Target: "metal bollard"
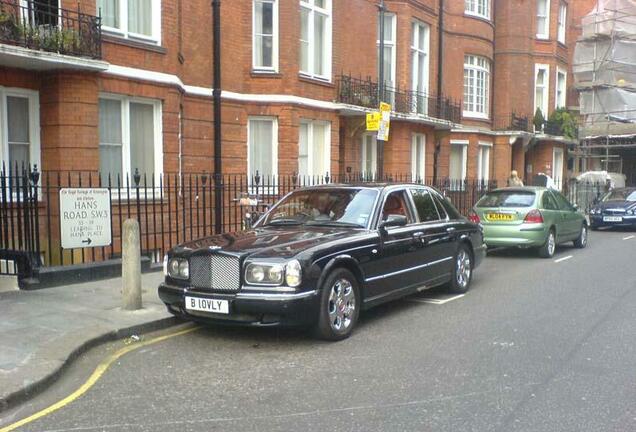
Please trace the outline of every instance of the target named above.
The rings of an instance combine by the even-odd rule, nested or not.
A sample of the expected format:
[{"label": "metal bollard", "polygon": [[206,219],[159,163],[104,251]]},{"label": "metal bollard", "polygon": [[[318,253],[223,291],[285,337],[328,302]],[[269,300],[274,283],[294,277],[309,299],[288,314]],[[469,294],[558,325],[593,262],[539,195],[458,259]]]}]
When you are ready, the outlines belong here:
[{"label": "metal bollard", "polygon": [[122,280],[123,284],[122,291],[122,308],[125,310],[136,310],[141,309],[142,305],[141,284],[140,236],[140,229],[138,221],[134,219],[128,219],[124,221],[122,228]]}]

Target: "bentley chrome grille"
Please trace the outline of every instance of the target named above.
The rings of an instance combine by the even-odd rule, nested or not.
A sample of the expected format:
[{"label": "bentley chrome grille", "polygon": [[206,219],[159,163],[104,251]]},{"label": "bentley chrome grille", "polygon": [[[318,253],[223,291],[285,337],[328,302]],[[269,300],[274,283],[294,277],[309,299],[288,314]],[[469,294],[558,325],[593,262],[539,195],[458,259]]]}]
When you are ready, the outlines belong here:
[{"label": "bentley chrome grille", "polygon": [[190,259],[190,273],[192,285],[197,288],[209,289],[230,292],[234,292],[240,290],[240,264],[239,259],[235,257],[217,254],[210,254],[212,255],[195,256]]}]

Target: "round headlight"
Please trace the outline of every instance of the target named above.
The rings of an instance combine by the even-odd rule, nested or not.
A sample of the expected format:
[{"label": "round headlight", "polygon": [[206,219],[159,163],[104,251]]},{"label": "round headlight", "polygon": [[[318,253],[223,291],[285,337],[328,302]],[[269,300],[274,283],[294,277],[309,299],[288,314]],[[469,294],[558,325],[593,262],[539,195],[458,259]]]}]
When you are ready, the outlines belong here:
[{"label": "round headlight", "polygon": [[179,264],[179,276],[185,279],[189,279],[189,264],[187,260],[181,260]]},{"label": "round headlight", "polygon": [[294,260],[287,263],[286,268],[286,281],[287,285],[291,287],[295,287],[299,286],[302,280],[302,269],[301,265],[298,260]]},{"label": "round headlight", "polygon": [[168,266],[168,272],[170,276],[174,277],[178,277],[179,275],[179,266],[180,262],[178,259],[174,258],[169,261]]},{"label": "round headlight", "polygon": [[253,265],[249,267],[248,276],[248,281],[250,282],[254,282],[259,283],[263,281],[265,277],[265,273],[263,267],[259,265]]},{"label": "round headlight", "polygon": [[283,270],[282,266],[278,265],[274,265],[268,268],[268,280],[273,283],[278,283],[282,282],[282,278]]}]

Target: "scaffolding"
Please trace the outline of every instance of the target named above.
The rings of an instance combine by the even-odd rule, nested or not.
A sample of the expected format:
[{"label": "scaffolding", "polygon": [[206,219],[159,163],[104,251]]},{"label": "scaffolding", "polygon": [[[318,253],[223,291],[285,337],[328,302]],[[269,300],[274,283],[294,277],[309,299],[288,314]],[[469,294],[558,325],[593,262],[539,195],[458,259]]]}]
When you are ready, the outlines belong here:
[{"label": "scaffolding", "polygon": [[576,44],[573,63],[573,72],[576,86],[579,91],[580,111],[582,123],[579,133],[581,144],[579,151],[588,161],[601,160],[604,166],[599,167],[608,171],[622,169],[622,162],[620,154],[625,149],[636,149],[636,0],[599,0],[594,8],[582,21],[582,35]]}]

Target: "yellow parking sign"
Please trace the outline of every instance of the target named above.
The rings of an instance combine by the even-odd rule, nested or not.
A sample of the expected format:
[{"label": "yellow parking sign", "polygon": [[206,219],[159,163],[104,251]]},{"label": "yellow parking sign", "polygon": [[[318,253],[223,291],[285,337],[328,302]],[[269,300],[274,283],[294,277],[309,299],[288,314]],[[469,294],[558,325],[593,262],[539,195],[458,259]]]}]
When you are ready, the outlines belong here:
[{"label": "yellow parking sign", "polygon": [[391,110],[391,105],[387,103],[383,102],[381,102],[380,105],[380,111],[383,112],[390,112]]},{"label": "yellow parking sign", "polygon": [[366,116],[366,130],[369,131],[378,131],[381,118],[381,113],[379,112],[373,112],[371,113],[367,113]]}]

